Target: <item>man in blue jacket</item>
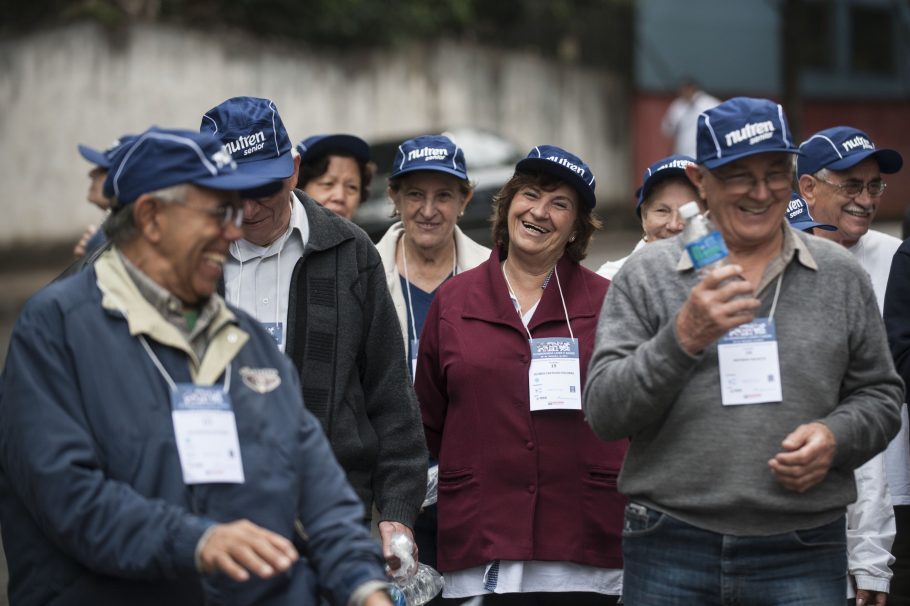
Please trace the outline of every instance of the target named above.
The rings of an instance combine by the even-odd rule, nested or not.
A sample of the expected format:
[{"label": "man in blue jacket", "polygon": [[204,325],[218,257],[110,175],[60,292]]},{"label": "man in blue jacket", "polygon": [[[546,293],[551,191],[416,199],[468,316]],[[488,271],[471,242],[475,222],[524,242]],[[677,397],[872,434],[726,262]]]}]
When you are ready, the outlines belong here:
[{"label": "man in blue jacket", "polygon": [[334,605],[390,605],[384,586],[380,551],[361,524],[363,508],[333,456],[317,420],[302,405],[296,371],[256,321],[226,304],[215,292],[230,243],[241,238],[242,211],[235,190],[262,186],[262,180],[242,174],[217,139],[192,132],[151,128],[117,156],[104,186],[115,209],[104,229],[113,246],[89,269],[45,288],[26,305],[15,327],[0,390],[0,525],[10,567],[10,602],[27,606],[43,604],[316,604],[318,590]]}]

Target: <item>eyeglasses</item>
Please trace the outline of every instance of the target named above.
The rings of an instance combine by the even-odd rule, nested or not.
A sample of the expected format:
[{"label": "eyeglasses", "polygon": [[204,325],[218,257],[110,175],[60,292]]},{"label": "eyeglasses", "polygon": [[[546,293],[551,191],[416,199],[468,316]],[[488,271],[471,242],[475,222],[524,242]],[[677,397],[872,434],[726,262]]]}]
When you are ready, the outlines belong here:
[{"label": "eyeglasses", "polygon": [[854,198],[860,196],[865,188],[871,198],[876,198],[882,195],[886,187],[886,183],[880,180],[874,180],[867,183],[857,180],[849,180],[843,183],[835,183],[815,175],[815,179],[825,183],[828,185],[837,189],[846,196],[850,198]]},{"label": "eyeglasses", "polygon": [[169,203],[180,205],[186,208],[209,215],[218,219],[222,227],[226,227],[231,224],[238,228],[242,228],[243,218],[243,208],[230,205],[222,205],[213,209],[201,208],[189,205],[183,201],[172,201]]},{"label": "eyeglasses", "polygon": [[726,192],[735,195],[740,195],[748,193],[755,187],[758,182],[764,182],[770,191],[777,192],[786,189],[790,189],[792,185],[792,173],[788,171],[781,171],[768,173],[763,178],[758,178],[750,174],[737,174],[727,177],[722,176],[717,174],[712,171],[712,175],[717,179],[721,181]]}]

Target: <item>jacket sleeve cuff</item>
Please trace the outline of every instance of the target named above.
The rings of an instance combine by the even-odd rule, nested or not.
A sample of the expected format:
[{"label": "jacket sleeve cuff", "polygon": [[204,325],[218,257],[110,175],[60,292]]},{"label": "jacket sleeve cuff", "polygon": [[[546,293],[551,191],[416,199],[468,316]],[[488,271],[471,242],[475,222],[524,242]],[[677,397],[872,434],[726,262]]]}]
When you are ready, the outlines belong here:
[{"label": "jacket sleeve cuff", "polygon": [[388,593],[388,585],[384,582],[376,580],[371,580],[361,585],[354,590],[346,605],[349,606],[362,606],[366,599],[376,591],[382,591],[391,597]]},{"label": "jacket sleeve cuff", "polygon": [[888,593],[890,588],[890,581],[889,579],[868,575],[855,575],[854,578],[857,590],[861,590]]}]

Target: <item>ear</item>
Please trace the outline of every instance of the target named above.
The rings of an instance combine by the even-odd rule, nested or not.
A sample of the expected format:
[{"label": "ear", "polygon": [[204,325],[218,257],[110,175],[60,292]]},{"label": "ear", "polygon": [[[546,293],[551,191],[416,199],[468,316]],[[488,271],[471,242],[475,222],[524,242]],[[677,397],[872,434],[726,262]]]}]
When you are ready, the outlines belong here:
[{"label": "ear", "polygon": [[704,175],[700,166],[691,164],[686,166],[685,171],[687,177],[695,189],[697,194],[701,201],[707,200],[704,189]]},{"label": "ear", "polygon": [[291,188],[292,190],[297,187],[299,174],[299,170],[301,162],[301,156],[296,153],[291,154],[293,157],[294,169],[293,173],[290,177]]},{"label": "ear", "polygon": [[148,194],[143,194],[132,204],[133,208],[131,210],[137,229],[147,241],[154,243],[160,242],[163,232],[163,227],[161,224],[161,215],[159,211],[162,203],[154,197]]},{"label": "ear", "polygon": [[799,192],[801,196],[806,202],[810,211],[813,209],[816,201],[815,193],[816,193],[817,182],[811,175],[805,174],[798,179]]},{"label": "ear", "polygon": [[471,188],[465,196],[460,208],[460,212],[463,213],[468,204],[472,200],[475,191]]}]

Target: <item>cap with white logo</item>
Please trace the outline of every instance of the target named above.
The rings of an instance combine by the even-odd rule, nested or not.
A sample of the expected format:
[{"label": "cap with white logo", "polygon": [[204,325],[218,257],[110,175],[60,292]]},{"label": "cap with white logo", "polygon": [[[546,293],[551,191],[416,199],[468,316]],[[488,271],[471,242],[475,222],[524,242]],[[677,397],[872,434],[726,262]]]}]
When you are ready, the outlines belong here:
[{"label": "cap with white logo", "polygon": [[819,223],[814,220],[809,211],[808,205],[800,196],[797,192],[791,192],[791,199],[786,211],[786,216],[791,226],[796,229],[804,231],[816,228],[822,229],[828,231],[834,231],[838,228],[832,225]]},{"label": "cap with white logo", "polygon": [[733,161],[755,154],[777,152],[798,154],[800,150],[794,145],[781,105],[765,99],[738,97],[728,100],[698,115],[697,134],[697,163],[711,169],[719,167]]},{"label": "cap with white logo", "polygon": [[114,155],[104,186],[105,195],[115,200],[116,209],[134,201],[143,194],[180,184],[188,183],[218,190],[238,190],[258,187],[270,181],[269,179],[240,172],[231,157],[225,150],[220,140],[209,135],[185,130],[172,130],[152,127],[135,138],[131,145],[122,145]]},{"label": "cap with white logo", "polygon": [[813,135],[800,145],[801,155],[797,163],[797,176],[816,173],[824,168],[836,171],[847,169],[872,156],[877,160],[881,172],[886,174],[897,173],[903,165],[902,157],[897,151],[890,149],[877,149],[866,133],[851,127],[839,126],[823,130]]},{"label": "cap with white logo", "polygon": [[685,172],[686,166],[695,164],[694,159],[689,156],[676,154],[660,159],[649,166],[644,173],[641,187],[635,193],[638,200],[636,207],[636,213],[641,217],[641,206],[646,198],[651,194],[656,185],[669,178],[674,177],[684,179],[688,182]]},{"label": "cap with white logo", "polygon": [[575,189],[588,208],[594,208],[596,204],[596,197],[594,192],[596,183],[594,175],[587,164],[577,156],[559,147],[551,145],[540,145],[532,149],[526,158],[519,161],[516,166],[516,171],[539,171],[561,179]]},{"label": "cap with white logo", "polygon": [[245,96],[228,99],[204,114],[200,127],[200,132],[217,136],[224,142],[225,147],[244,173],[268,178],[273,181],[285,179],[294,173],[294,161],[291,153],[292,145],[276,107],[272,100]]},{"label": "cap with white logo", "polygon": [[443,135],[429,135],[414,138],[403,142],[399,147],[393,162],[390,178],[395,178],[410,172],[425,170],[444,172],[455,176],[460,179],[468,179],[463,151],[448,137]]}]

